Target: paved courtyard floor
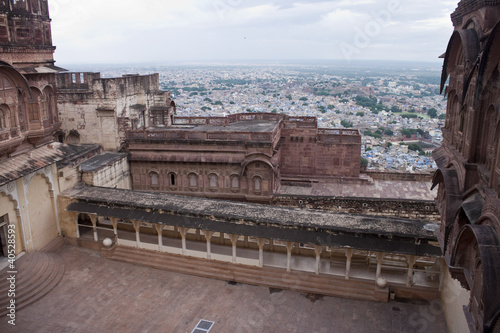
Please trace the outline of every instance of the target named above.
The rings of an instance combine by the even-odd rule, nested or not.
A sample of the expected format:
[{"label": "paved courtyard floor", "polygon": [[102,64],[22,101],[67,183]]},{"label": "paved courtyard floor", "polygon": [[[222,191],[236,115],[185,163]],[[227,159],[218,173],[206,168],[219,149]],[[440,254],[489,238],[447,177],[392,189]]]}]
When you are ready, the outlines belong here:
[{"label": "paved courtyard floor", "polygon": [[44,298],[17,312],[16,327],[7,324],[7,318],[0,318],[0,332],[49,333],[90,332],[94,333],[123,332],[156,332],[191,333],[201,319],[215,322],[210,333],[291,332],[317,332],[321,333],[366,332],[415,332],[438,333],[447,332],[443,313],[438,303],[422,304],[412,304],[392,301],[386,304],[309,295],[289,291],[271,290],[265,287],[237,284],[180,274],[102,259],[97,252],[65,245],[57,252],[66,263],[66,271],[61,283]]}]

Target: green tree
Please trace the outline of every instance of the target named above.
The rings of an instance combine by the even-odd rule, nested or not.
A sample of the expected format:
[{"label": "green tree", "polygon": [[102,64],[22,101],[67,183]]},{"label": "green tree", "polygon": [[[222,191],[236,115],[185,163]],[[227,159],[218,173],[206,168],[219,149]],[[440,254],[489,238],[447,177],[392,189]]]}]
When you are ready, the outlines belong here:
[{"label": "green tree", "polygon": [[402,111],[398,106],[394,105],[391,107],[391,112],[396,113],[401,113]]},{"label": "green tree", "polygon": [[432,118],[436,118],[437,116],[437,110],[434,108],[432,108],[427,111],[428,116]]},{"label": "green tree", "polygon": [[341,120],[341,125],[346,128],[351,128],[353,127],[353,123],[346,120]]}]

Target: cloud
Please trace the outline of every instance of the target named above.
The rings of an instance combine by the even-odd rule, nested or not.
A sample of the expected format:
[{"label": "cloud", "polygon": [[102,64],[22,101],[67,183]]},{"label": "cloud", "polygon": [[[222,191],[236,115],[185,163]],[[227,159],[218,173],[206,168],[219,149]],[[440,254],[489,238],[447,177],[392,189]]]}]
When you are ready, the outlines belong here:
[{"label": "cloud", "polygon": [[[456,6],[456,1],[406,0],[336,0],[330,1],[314,0],[310,1],[268,0],[186,0],[180,1],[166,0],[144,0],[140,2],[128,0],[88,0],[84,2],[73,0],[49,0],[52,19],[54,44],[58,46],[56,57],[59,63],[92,62],[136,62],[186,60],[277,59],[343,58],[340,43],[354,45],[359,32],[370,33],[370,42],[353,56],[360,59],[432,60],[445,49],[452,28],[449,16]],[[425,43],[425,49],[418,47],[418,43]],[[390,11],[395,5],[398,10]]]}]

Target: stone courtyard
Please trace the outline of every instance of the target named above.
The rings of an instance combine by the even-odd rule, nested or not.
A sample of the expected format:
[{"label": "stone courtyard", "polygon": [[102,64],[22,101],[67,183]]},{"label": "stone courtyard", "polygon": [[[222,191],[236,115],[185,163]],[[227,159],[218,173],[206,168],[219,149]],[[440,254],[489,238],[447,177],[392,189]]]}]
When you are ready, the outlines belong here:
[{"label": "stone courtyard", "polygon": [[317,332],[321,333],[338,332],[416,332],[437,333],[447,332],[444,316],[438,302],[412,304],[393,301],[386,303],[378,303],[312,295],[233,283],[169,272],[103,259],[98,252],[66,245],[56,252],[64,261],[67,268],[60,284],[42,299],[17,312],[16,327],[8,325],[6,317],[0,319],[0,332],[40,333],[45,332],[182,332],[192,332],[201,319],[215,322],[210,332]]}]

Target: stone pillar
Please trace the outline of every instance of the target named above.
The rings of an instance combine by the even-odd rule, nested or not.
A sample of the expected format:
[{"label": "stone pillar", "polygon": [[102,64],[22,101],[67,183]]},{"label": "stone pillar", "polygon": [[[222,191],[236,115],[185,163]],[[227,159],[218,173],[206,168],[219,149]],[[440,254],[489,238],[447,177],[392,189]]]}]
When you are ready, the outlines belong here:
[{"label": "stone pillar", "polygon": [[98,240],[97,223],[97,216],[95,215],[90,215],[90,217],[92,224],[93,228],[94,240],[95,241],[97,242]]},{"label": "stone pillar", "polygon": [[112,224],[113,228],[114,236],[115,239],[114,240],[116,244],[120,243],[118,241],[117,224],[118,222],[117,218],[115,218],[111,217],[110,220]]},{"label": "stone pillar", "polygon": [[286,243],[287,253],[287,269],[286,267],[287,272],[290,272],[291,270],[291,254],[293,246],[293,244],[292,242],[288,242]]},{"label": "stone pillar", "polygon": [[186,255],[187,246],[186,245],[186,235],[188,231],[188,229],[187,228],[179,227],[179,231],[182,239],[182,254],[185,255]]},{"label": "stone pillar", "polygon": [[115,235],[116,238],[117,236],[117,222],[118,224],[117,218],[115,218],[111,217],[110,220],[112,224],[113,228],[113,231]]},{"label": "stone pillar", "polygon": [[[75,215],[74,213],[76,224],[76,229],[77,239],[81,238],[80,237],[80,233],[79,229],[78,220],[79,215],[77,212]],[[24,226],[23,225],[20,221],[20,217],[18,217],[18,225]],[[26,241],[24,241],[24,247],[26,250]],[[17,210],[16,211],[17,213]],[[24,235],[24,232],[23,233]]]},{"label": "stone pillar", "polygon": [[377,252],[377,265],[376,274],[376,278],[377,280],[380,276],[381,278],[381,271],[382,265],[383,253],[379,252]]},{"label": "stone pillar", "polygon": [[200,229],[196,229],[196,240],[199,241],[201,240],[201,231]]},{"label": "stone pillar", "polygon": [[140,246],[140,222],[138,221],[132,221],[133,226],[135,230],[136,236],[136,247],[139,248]]},{"label": "stone pillar", "polygon": [[163,225],[161,224],[155,224],[155,226],[158,236],[158,248],[160,252],[163,251],[163,241],[162,237]]},{"label": "stone pillar", "polygon": [[232,262],[235,263],[236,263],[236,249],[237,243],[239,236],[235,235],[231,235],[232,249]]},{"label": "stone pillar", "polygon": [[225,241],[224,237],[224,233],[222,232],[220,232],[220,244],[223,245],[224,245]]},{"label": "stone pillar", "polygon": [[415,256],[411,255],[409,255],[408,257],[407,255],[408,269],[407,281],[406,285],[407,287],[411,287],[413,284],[413,280],[414,266],[416,262],[416,260]]},{"label": "stone pillar", "polygon": [[249,236],[244,236],[244,245],[247,249],[249,246]]},{"label": "stone pillar", "polygon": [[[61,235],[61,229],[60,225],[59,216],[57,205],[57,199],[55,195],[55,193],[53,189],[50,189],[49,192],[52,204],[52,210],[53,210],[56,221],[57,226],[58,234]],[[49,186],[52,187],[52,185]]]},{"label": "stone pillar", "polygon": [[213,233],[212,231],[205,231],[205,236],[207,244],[207,259],[211,259],[211,240]]},{"label": "stone pillar", "polygon": [[259,255],[259,267],[263,267],[264,265],[264,260],[263,251],[265,243],[265,239],[259,238],[258,237]]},{"label": "stone pillar", "polygon": [[353,249],[347,248],[346,249],[346,268],[345,279],[348,280],[350,279],[351,264],[352,262]]},{"label": "stone pillar", "polygon": [[315,270],[315,274],[319,274],[320,272],[320,262],[321,258],[322,246],[318,245],[315,246],[316,261]]},{"label": "stone pillar", "polygon": [[269,239],[269,250],[272,252],[274,252],[274,241],[273,239]]}]

